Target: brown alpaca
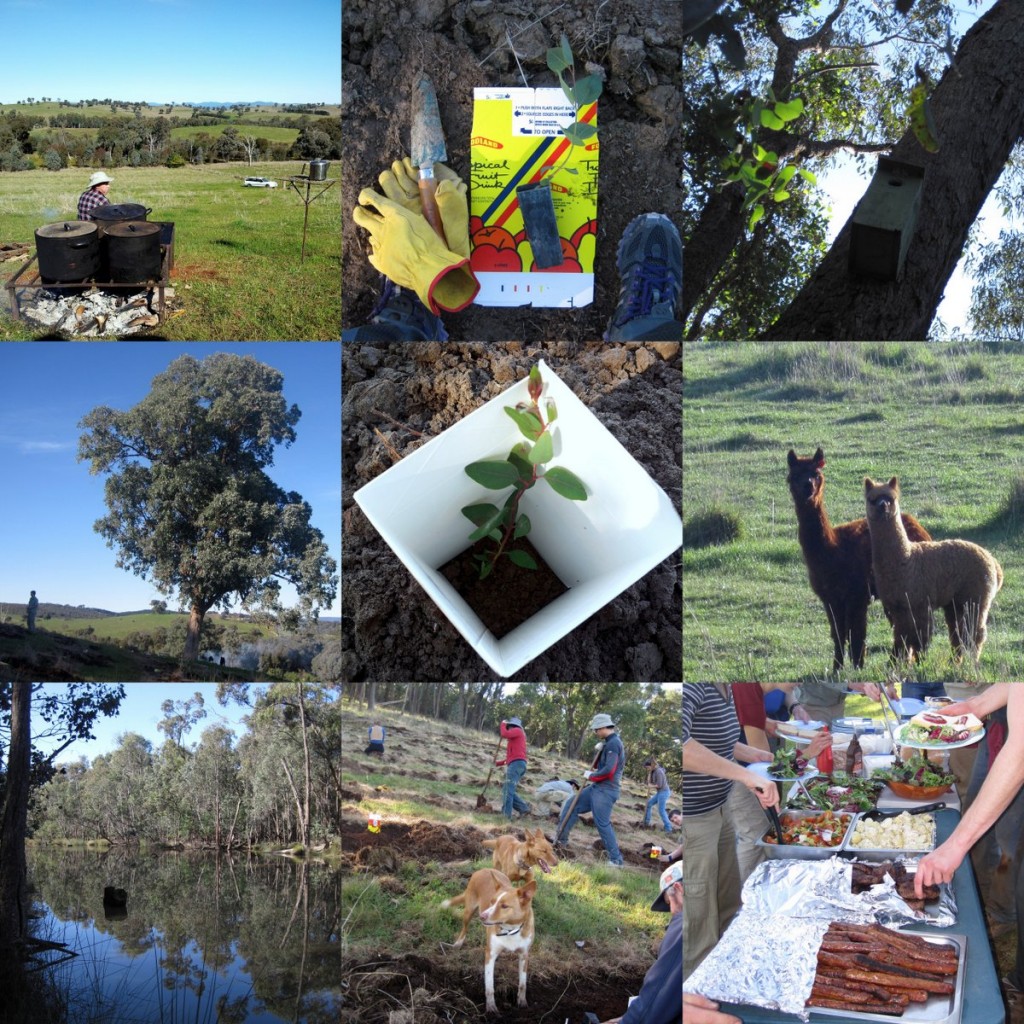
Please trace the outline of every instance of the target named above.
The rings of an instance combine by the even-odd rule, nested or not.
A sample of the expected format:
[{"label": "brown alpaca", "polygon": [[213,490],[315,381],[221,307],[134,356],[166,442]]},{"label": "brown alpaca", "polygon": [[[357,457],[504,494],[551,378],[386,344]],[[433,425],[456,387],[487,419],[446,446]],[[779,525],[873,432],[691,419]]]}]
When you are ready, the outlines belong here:
[{"label": "brown alpaca", "polygon": [[[850,658],[855,667],[863,667],[865,654],[868,606],[875,593],[871,569],[871,545],[867,522],[864,518],[834,527],[830,524],[824,505],[824,455],[820,446],[811,458],[798,457],[792,449],[788,454],[789,473],[787,479],[798,517],[798,536],[812,588],[825,607],[834,648],[833,672],[842,669],[845,650],[848,645]],[[911,516],[904,516],[906,530],[914,539],[929,540],[931,535]]]},{"label": "brown alpaca", "polygon": [[905,655],[910,662],[928,647],[933,629],[933,610],[943,608],[955,656],[959,662],[965,650],[970,650],[976,662],[986,639],[986,623],[991,605],[1004,580],[1001,566],[987,550],[969,541],[954,539],[932,542],[915,542],[909,539],[900,517],[898,480],[895,476],[885,485],[864,477],[867,518],[871,539],[873,567],[878,594],[893,624],[893,660]]}]

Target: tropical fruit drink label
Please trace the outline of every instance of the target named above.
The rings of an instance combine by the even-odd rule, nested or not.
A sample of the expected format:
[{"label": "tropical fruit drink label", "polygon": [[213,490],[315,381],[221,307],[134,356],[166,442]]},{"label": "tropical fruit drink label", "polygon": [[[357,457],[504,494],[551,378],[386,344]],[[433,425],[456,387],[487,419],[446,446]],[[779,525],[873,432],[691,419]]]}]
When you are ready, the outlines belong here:
[{"label": "tropical fruit drink label", "polygon": [[[474,112],[471,145],[470,230],[473,246],[471,264],[482,287],[474,303],[486,306],[572,307],[593,302],[598,176],[598,143],[596,135],[586,146],[573,146],[559,131],[576,120],[573,108],[560,88],[478,88],[474,90]],[[535,268],[515,189],[545,179],[550,183],[564,259],[562,265],[542,270]],[[597,127],[597,102],[581,107],[577,119]],[[544,172],[561,164],[569,157],[554,176]]]}]

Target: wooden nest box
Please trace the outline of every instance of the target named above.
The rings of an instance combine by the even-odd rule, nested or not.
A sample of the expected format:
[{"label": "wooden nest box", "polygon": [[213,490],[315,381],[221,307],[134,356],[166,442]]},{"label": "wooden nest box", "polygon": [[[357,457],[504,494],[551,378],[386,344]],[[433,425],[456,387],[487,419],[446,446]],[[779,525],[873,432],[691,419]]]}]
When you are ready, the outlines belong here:
[{"label": "wooden nest box", "polygon": [[883,280],[895,281],[902,277],[906,255],[914,232],[921,200],[924,168],[885,157],[879,157],[877,169],[865,193],[854,210],[849,256],[849,268],[851,273]]}]

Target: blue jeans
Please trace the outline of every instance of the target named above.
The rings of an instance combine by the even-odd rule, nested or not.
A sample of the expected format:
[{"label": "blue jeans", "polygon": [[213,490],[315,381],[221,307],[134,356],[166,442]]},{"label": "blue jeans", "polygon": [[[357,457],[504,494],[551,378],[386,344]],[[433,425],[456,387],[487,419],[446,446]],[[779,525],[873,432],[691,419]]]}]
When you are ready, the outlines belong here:
[{"label": "blue jeans", "polygon": [[511,821],[513,809],[522,813],[528,812],[530,807],[516,792],[517,785],[526,772],[526,760],[516,760],[509,763],[506,767],[506,774],[503,786],[503,797],[502,812],[505,817]]},{"label": "blue jeans", "polygon": [[671,794],[670,789],[666,788],[655,792],[648,801],[645,809],[644,822],[645,826],[650,824],[650,817],[652,808],[656,802],[666,833],[669,833],[673,831],[671,823],[668,817],[666,805]]},{"label": "blue jeans", "polygon": [[570,815],[568,811],[572,801],[567,799],[562,809],[556,839],[560,842],[565,843],[580,813],[591,812],[596,826],[611,863],[621,865],[623,860],[611,822],[611,810],[619,795],[619,789],[601,784],[594,786],[588,786],[581,790]]},{"label": "blue jeans", "polygon": [[901,693],[901,697],[923,700],[927,697],[933,697],[946,696],[945,688],[943,683],[920,683],[906,682],[902,684]]}]

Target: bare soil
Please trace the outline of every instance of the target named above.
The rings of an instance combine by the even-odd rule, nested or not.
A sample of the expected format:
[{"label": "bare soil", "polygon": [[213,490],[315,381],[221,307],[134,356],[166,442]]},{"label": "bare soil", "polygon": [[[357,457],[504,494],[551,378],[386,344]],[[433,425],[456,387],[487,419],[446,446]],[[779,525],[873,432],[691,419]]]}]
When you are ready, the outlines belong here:
[{"label": "bare soil", "polygon": [[[342,474],[343,479],[342,616],[343,680],[348,681],[485,681],[499,678],[473,651],[421,589],[353,501],[353,491],[527,374],[538,358],[543,358],[667,493],[679,511],[681,500],[681,360],[679,343],[656,342],[609,345],[554,342],[541,345],[501,344],[380,343],[343,345]],[[678,681],[681,677],[681,561],[677,552],[512,677],[511,681]]]},{"label": "bare soil", "polygon": [[343,116],[346,140],[343,161],[343,328],[366,323],[380,287],[380,277],[367,260],[367,234],[355,225],[350,214],[363,187],[377,187],[377,175],[410,150],[411,82],[424,70],[435,82],[451,167],[468,181],[473,88],[485,86],[524,86],[516,58],[531,87],[558,86],[546,64],[546,50],[567,33],[579,69],[604,74],[606,81],[598,112],[600,156],[595,302],[579,310],[473,307],[444,319],[451,339],[538,340],[557,338],[579,341],[600,339],[618,299],[619,281],[614,258],[623,229],[635,215],[660,211],[680,223],[683,140],[681,87],[682,7],[678,0],[576,0],[541,5],[513,0],[346,0],[343,13]]}]

